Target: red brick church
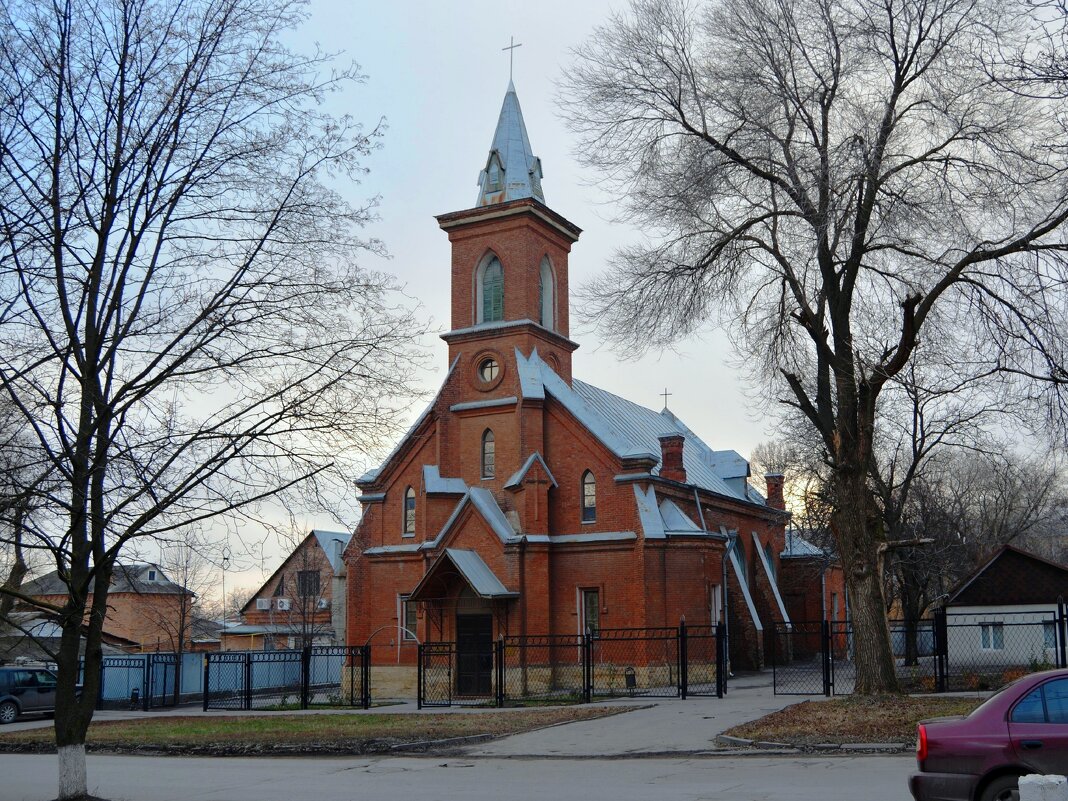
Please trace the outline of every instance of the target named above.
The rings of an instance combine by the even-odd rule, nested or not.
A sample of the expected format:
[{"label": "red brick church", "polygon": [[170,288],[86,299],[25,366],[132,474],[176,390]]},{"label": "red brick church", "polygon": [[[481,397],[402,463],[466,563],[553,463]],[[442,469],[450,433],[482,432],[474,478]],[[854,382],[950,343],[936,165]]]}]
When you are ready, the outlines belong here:
[{"label": "red brick church", "polygon": [[506,635],[568,633],[612,628],[699,625],[728,620],[733,665],[744,668],[762,663],[762,630],[788,618],[776,577],[791,561],[782,559],[786,526],[781,477],[767,476],[768,499],[749,486],[749,463],[733,450],[713,450],[666,408],[655,412],[572,376],[572,354],[579,345],[569,338],[568,258],[581,229],[545,205],[540,160],[533,155],[514,86],[509,85],[489,154],[480,175],[477,205],[436,218],[452,244],[448,373],[435,398],[383,463],[356,481],[364,515],[348,550],[348,641],[355,646],[371,640],[375,670],[395,666],[397,683],[415,687],[416,642],[481,640]]}]

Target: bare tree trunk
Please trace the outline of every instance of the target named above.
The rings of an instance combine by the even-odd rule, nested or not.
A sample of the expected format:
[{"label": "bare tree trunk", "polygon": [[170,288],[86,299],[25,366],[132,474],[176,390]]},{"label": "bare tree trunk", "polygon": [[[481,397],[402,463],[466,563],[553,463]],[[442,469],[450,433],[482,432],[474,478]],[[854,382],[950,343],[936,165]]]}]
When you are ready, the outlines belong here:
[{"label": "bare tree trunk", "polygon": [[839,469],[834,478],[838,503],[832,515],[832,524],[841,553],[854,641],[854,656],[856,667],[855,693],[863,695],[901,692],[896,674],[885,609],[885,597],[879,553],[880,523],[864,471],[849,472]]},{"label": "bare tree trunk", "polygon": [[[84,658],[83,688],[81,698],[76,698],[75,686],[78,676],[79,647],[83,633],[82,623],[86,607],[84,599],[71,596],[64,610],[61,646],[58,653],[57,692],[54,726],[58,760],[58,800],[77,799],[87,795],[87,780],[85,756],[85,739],[100,689],[102,654],[100,628],[92,626],[85,627],[86,636]],[[107,601],[100,602],[98,592],[94,596],[91,614],[103,617]]]}]

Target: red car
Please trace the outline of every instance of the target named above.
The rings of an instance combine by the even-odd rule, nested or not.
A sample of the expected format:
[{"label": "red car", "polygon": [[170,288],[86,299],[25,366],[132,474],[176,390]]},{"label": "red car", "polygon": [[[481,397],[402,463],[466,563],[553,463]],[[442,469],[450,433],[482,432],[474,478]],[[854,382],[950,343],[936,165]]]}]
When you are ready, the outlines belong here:
[{"label": "red car", "polygon": [[1068,670],[1054,670],[1029,675],[1008,685],[966,716],[928,720],[918,724],[917,757],[919,772],[910,775],[909,787],[915,801],[1019,801],[1018,782],[1020,776],[1031,774],[1068,774]]}]

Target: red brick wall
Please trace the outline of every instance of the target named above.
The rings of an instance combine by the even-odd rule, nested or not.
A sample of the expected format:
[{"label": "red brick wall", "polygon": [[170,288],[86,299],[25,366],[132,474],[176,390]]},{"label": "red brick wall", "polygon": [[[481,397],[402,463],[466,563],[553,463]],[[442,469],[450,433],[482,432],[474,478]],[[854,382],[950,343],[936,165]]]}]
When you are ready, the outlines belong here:
[{"label": "red brick wall", "polygon": [[[177,595],[164,594],[109,592],[104,628],[107,633],[138,643],[142,651],[171,651],[177,648],[177,636],[181,610],[181,601]],[[50,604],[61,606],[67,602],[67,595],[43,595],[37,597]],[[86,601],[87,616],[94,600],[91,593]],[[186,631],[186,638],[191,637],[192,631]]]},{"label": "red brick wall", "polygon": [[555,329],[566,338],[569,331],[568,294],[568,256],[572,242],[530,213],[522,213],[501,219],[489,220],[452,228],[448,232],[452,248],[452,326],[454,330],[467,328],[475,324],[475,271],[487,253],[492,252],[501,260],[504,278],[504,320],[530,319],[536,321],[540,319],[538,296],[541,260],[548,255],[555,273]]}]

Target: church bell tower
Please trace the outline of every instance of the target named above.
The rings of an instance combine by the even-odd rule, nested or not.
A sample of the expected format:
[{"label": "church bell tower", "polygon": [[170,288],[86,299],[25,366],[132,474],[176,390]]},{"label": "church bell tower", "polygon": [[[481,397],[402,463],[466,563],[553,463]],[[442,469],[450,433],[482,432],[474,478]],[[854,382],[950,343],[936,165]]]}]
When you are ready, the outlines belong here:
[{"label": "church bell tower", "polygon": [[475,388],[486,389],[496,381],[480,381],[480,364],[495,361],[502,372],[513,361],[516,348],[527,358],[534,349],[569,384],[571,379],[571,353],[579,346],[569,339],[568,260],[570,249],[582,231],[544,203],[542,161],[533,154],[516,91],[510,80],[489,151],[478,178],[478,195],[475,207],[436,217],[452,244],[451,290],[452,330],[442,336],[448,344],[450,365],[458,358],[461,370],[475,370]]}]

